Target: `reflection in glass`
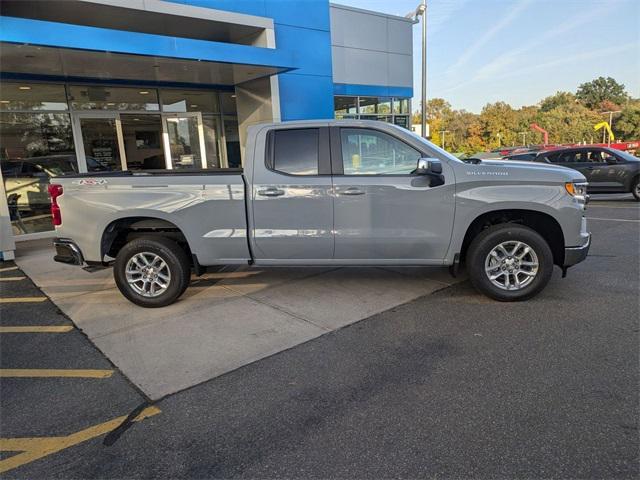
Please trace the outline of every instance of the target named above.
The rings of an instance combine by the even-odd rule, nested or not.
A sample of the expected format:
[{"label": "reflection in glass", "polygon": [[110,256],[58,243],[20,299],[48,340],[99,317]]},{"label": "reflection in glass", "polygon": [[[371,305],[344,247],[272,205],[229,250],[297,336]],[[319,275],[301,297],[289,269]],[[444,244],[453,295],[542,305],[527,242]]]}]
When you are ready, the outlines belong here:
[{"label": "reflection in glass", "polygon": [[100,171],[121,170],[121,161],[117,137],[116,122],[115,118],[81,118],[80,123],[85,154],[87,158],[87,165],[88,171]]},{"label": "reflection in glass", "polygon": [[10,83],[3,82],[0,89],[0,110],[4,111],[11,110],[67,110],[68,107],[65,92],[64,85],[56,84]]},{"label": "reflection in glass", "polygon": [[222,112],[226,115],[237,115],[236,98],[236,94],[232,92],[220,92],[220,99],[222,108]]},{"label": "reflection in glass", "polygon": [[68,86],[70,103],[73,110],[125,110],[158,111],[159,107],[157,90],[148,88],[111,87],[95,86],[88,85],[84,86]]},{"label": "reflection in glass", "polygon": [[207,168],[220,168],[223,167],[219,153],[220,123],[220,119],[218,116],[210,115],[203,115],[203,123],[205,146],[207,161]]},{"label": "reflection in glass", "polygon": [[238,121],[236,117],[225,116],[223,117],[224,123],[225,144],[227,152],[227,162],[229,168],[239,168],[242,166],[241,161],[241,153],[239,136]]},{"label": "reflection in glass", "polygon": [[381,132],[373,130],[342,128],[340,132],[341,136],[344,175],[395,175],[400,174],[409,175],[416,167],[417,161],[421,156],[419,152],[396,138]]},{"label": "reflection in glass", "polygon": [[73,143],[70,118],[68,114],[34,113],[12,113],[2,112],[0,116],[0,161],[11,222],[14,234],[34,233],[52,230],[48,189],[50,178],[68,173],[78,173],[78,168]]},{"label": "reflection in glass", "polygon": [[219,110],[217,92],[205,91],[161,90],[161,96],[163,107],[163,111],[168,112],[191,112],[191,111],[216,113]]},{"label": "reflection in glass", "polygon": [[399,98],[395,98],[393,104],[393,113],[398,114],[405,114],[409,113],[409,100],[405,98],[403,99]]},{"label": "reflection in glass", "polygon": [[357,113],[357,97],[336,96],[334,99],[334,110],[336,118],[354,118]]},{"label": "reflection in glass", "polygon": [[186,117],[170,117],[166,118],[171,160],[174,169],[198,169],[202,168],[198,126],[198,118],[194,116]]},{"label": "reflection in glass", "polygon": [[127,170],[139,170],[162,169],[166,169],[166,164],[162,142],[162,123],[160,115],[120,114]]}]

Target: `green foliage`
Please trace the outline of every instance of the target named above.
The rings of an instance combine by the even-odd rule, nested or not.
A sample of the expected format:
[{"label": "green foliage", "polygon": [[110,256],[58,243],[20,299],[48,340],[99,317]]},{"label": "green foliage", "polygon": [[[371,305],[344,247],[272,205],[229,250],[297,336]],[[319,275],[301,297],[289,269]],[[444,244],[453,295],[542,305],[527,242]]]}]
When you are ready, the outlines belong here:
[{"label": "green foliage", "polygon": [[624,85],[619,83],[611,77],[600,77],[592,81],[581,84],[578,89],[576,96],[580,102],[588,108],[593,109],[602,108],[601,104],[604,102],[609,102],[619,106],[624,104],[629,98]]},{"label": "green foliage", "polygon": [[[581,85],[577,94],[561,91],[544,99],[537,106],[525,106],[519,109],[514,109],[504,101],[485,105],[480,114],[453,109],[447,101],[441,98],[430,99],[427,105],[428,119],[432,142],[442,146],[442,132],[445,131],[445,148],[449,151],[473,154],[479,151],[495,149],[501,146],[513,146],[527,144],[542,144],[544,135],[531,129],[531,124],[536,123],[549,132],[550,144],[584,142],[589,143],[602,141],[601,132],[596,132],[593,127],[597,123],[609,120],[608,115],[602,115],[603,110],[619,109],[618,105],[623,104],[622,112],[613,117],[613,131],[620,140],[640,140],[640,100],[630,100],[622,85],[610,78],[606,79],[602,77],[591,82]],[[420,123],[420,111],[413,114],[413,123]]]},{"label": "green foliage", "polygon": [[640,139],[640,100],[635,100],[628,103],[623,109],[616,121],[613,122],[613,128],[615,136],[625,139]]}]

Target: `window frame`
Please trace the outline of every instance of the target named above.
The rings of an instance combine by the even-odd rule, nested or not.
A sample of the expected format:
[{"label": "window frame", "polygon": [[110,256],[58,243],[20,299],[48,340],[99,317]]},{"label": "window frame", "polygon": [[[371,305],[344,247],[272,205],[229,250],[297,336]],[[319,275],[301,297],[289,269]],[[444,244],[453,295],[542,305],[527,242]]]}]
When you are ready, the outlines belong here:
[{"label": "window frame", "polygon": [[341,132],[343,129],[356,130],[363,130],[372,131],[386,135],[392,138],[417,152],[421,156],[418,158],[425,158],[425,152],[406,142],[402,139],[384,130],[370,126],[337,126],[330,127],[331,147],[331,153],[332,175],[352,178],[365,177],[415,177],[416,175],[412,173],[402,174],[387,174],[383,173],[371,174],[344,174],[344,162],[342,148]]},{"label": "window frame", "polygon": [[[271,172],[279,175],[283,175],[294,178],[325,177],[332,175],[332,168],[330,152],[330,141],[328,127],[316,126],[302,126],[304,127],[275,128],[268,131],[266,139],[265,164],[266,169]],[[275,140],[276,132],[281,131],[289,131],[293,130],[318,130],[318,174],[304,175],[294,174],[282,171],[275,168]]]}]

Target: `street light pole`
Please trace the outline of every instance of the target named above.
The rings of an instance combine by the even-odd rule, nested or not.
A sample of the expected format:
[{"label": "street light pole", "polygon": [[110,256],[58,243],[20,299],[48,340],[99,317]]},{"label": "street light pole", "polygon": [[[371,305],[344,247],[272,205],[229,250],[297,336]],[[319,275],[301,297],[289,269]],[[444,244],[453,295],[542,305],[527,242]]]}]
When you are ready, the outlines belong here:
[{"label": "street light pole", "polygon": [[427,106],[427,65],[426,61],[427,37],[427,7],[426,0],[421,0],[421,2],[415,10],[415,11],[409,13],[404,17],[412,19],[414,23],[418,23],[418,18],[422,17],[422,51],[421,58],[422,60],[421,71],[422,76],[421,81],[421,135],[425,138],[427,138],[426,128]]},{"label": "street light pole", "polygon": [[526,140],[527,132],[520,132],[520,135],[524,136],[523,137],[523,146],[526,146]]},{"label": "street light pole", "polygon": [[[621,113],[621,109],[617,111],[608,111],[602,112],[603,115],[608,114],[609,114],[609,127],[612,131],[612,126],[613,114],[620,113]],[[612,145],[611,144],[611,135],[609,132],[608,139],[608,146]],[[605,131],[603,131],[603,144],[605,141]]]},{"label": "street light pole", "polygon": [[446,130],[442,130],[440,131],[441,137],[441,148],[444,149],[445,149],[445,135],[446,133],[450,133],[450,131]]},{"label": "street light pole", "polygon": [[421,121],[422,137],[427,138],[426,131],[427,100],[427,65],[426,61],[427,37],[427,9],[426,0],[423,0],[419,8],[422,16],[422,90],[421,94],[422,98]]}]

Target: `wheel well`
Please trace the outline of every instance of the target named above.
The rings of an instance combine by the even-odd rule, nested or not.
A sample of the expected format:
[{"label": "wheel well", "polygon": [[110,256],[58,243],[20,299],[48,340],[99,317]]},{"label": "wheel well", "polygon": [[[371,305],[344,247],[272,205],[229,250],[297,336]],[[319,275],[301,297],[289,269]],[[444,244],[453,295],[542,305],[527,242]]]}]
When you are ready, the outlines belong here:
[{"label": "wheel well", "polygon": [[532,229],[541,235],[547,242],[553,254],[554,263],[558,265],[563,265],[564,261],[564,236],[561,228],[557,221],[551,216],[541,212],[526,210],[500,210],[485,213],[476,218],[468,228],[464,238],[460,254],[461,260],[464,260],[468,248],[473,239],[481,232],[485,229],[494,225],[505,223],[514,223],[526,226]]},{"label": "wheel well", "polygon": [[131,217],[117,220],[108,225],[103,233],[101,241],[101,255],[104,260],[105,255],[114,259],[122,247],[127,243],[133,239],[142,236],[151,236],[155,235],[172,239],[185,250],[189,259],[193,258],[186,238],[180,229],[174,224],[166,220],[149,217]]}]

